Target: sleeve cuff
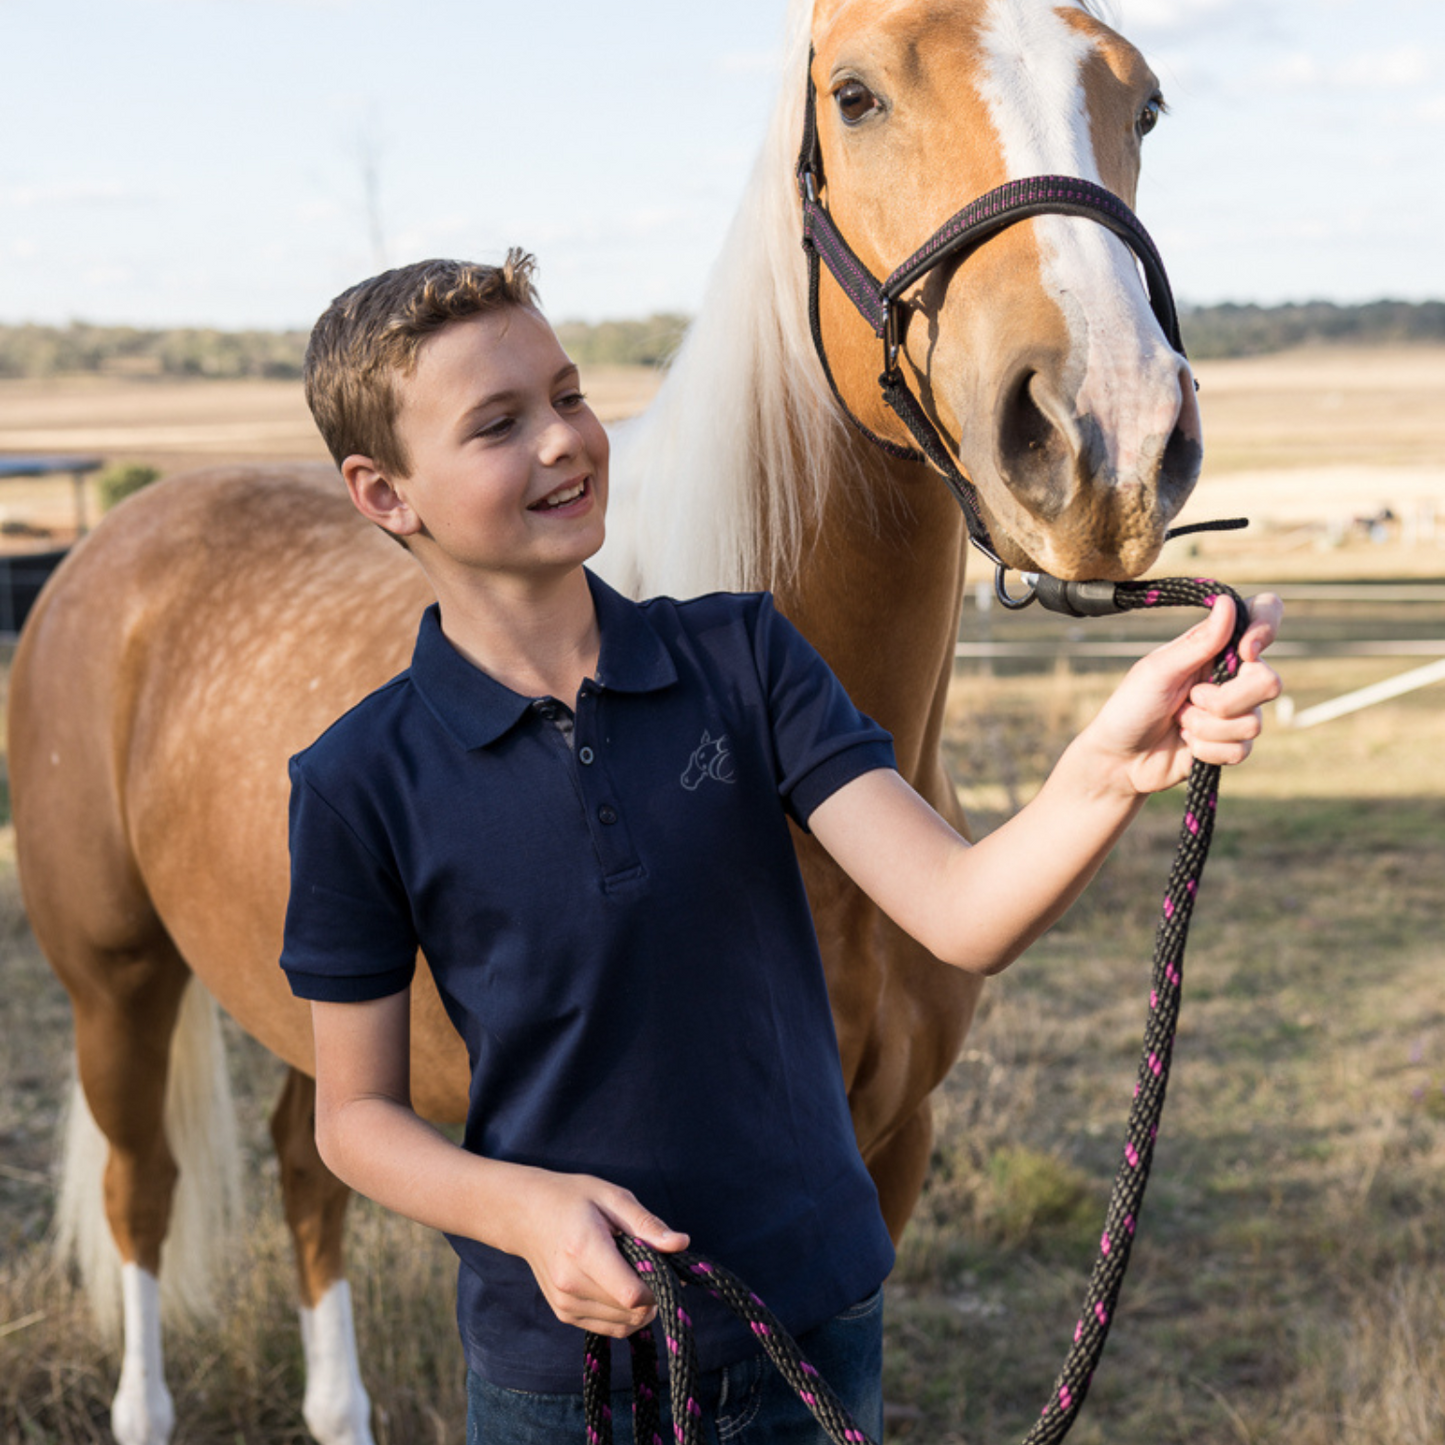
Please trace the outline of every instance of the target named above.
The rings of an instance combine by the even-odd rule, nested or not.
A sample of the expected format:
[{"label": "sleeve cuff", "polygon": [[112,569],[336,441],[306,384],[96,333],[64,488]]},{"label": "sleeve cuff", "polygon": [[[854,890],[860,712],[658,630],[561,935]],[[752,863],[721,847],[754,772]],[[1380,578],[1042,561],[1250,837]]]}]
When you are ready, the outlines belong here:
[{"label": "sleeve cuff", "polygon": [[815,809],[840,788],[868,771],[897,768],[891,740],[884,738],[865,741],[835,754],[821,762],[794,785],[788,800],[789,809],[798,825],[808,832],[808,820]]},{"label": "sleeve cuff", "polygon": [[411,984],[415,970],[414,962],[383,972],[357,976],[337,976],[321,973],[311,973],[283,965],[293,993],[297,998],[327,1002],[364,1002],[390,996],[403,991]]}]

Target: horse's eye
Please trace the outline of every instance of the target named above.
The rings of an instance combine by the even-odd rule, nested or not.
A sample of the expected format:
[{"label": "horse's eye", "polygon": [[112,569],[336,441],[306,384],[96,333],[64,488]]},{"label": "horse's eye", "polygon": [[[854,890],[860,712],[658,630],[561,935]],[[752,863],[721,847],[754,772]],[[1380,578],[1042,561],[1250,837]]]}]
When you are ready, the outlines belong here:
[{"label": "horse's eye", "polygon": [[1155,93],[1145,104],[1138,117],[1136,124],[1139,136],[1147,136],[1155,127],[1167,108],[1163,96]]},{"label": "horse's eye", "polygon": [[880,106],[876,96],[859,80],[847,80],[835,91],[835,99],[844,122],[849,125],[856,125]]}]

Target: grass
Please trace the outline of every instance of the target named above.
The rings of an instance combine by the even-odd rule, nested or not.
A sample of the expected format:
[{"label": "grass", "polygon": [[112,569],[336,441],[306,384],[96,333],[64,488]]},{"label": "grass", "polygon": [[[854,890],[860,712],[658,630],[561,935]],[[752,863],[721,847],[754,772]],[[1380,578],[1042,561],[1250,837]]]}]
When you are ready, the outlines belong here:
[{"label": "grass", "polygon": [[[1186,970],[1186,999],[1170,1097],[1123,1306],[1075,1441],[1424,1443],[1445,1434],[1445,1122],[1445,993],[1439,982],[1440,877],[1445,876],[1445,725],[1437,689],[1304,733],[1276,733],[1249,767],[1226,774],[1216,844],[1204,883]],[[893,1433],[900,1439],[983,1442],[1026,1434],[1067,1347],[1119,1149],[1144,1013],[1154,916],[1177,826],[1177,799],[1155,800],[1074,912],[990,990],[967,1051],[941,1092],[935,1166],[891,1292],[890,1397],[905,1403]],[[1083,719],[1104,679],[979,680],[956,699],[951,732],[965,760],[990,752],[989,730],[1019,743],[1018,790],[1025,796],[1053,747]],[[1081,1248],[1074,1214],[1039,1211],[1023,1239],[982,1228],[1003,1156],[1043,1162],[1021,1175],[1040,1206],[1066,1184],[1096,1211]],[[1348,689],[1375,664],[1295,664],[1287,681],[1303,702]],[[971,799],[986,828],[1000,815],[997,791]]]},{"label": "grass", "polygon": [[[1248,766],[1228,773],[1186,966],[1182,1026],[1149,1195],[1112,1339],[1072,1439],[1082,1445],[1436,1445],[1445,1435],[1445,997],[1440,980],[1441,877],[1445,877],[1445,713],[1436,687],[1307,732],[1274,731]],[[1145,1012],[1154,922],[1179,820],[1177,795],[1152,802],[1073,913],[989,990],[964,1054],[938,1095],[934,1167],[888,1292],[886,1380],[890,1441],[975,1445],[1021,1438],[1033,1423],[1071,1338],[1119,1151]],[[51,1143],[68,1069],[68,1008],[26,930],[8,854],[0,858],[0,1200],[0,1443],[102,1441],[118,1362],[94,1337],[82,1303],[50,1260]],[[231,1051],[249,1156],[247,1211],[228,1266],[223,1319],[169,1338],[169,1372],[187,1442],[300,1442],[301,1363],[290,1264],[264,1122],[280,1078],[275,1063],[237,1034]],[[460,1360],[450,1316],[452,1257],[426,1233],[358,1203],[350,1235],[362,1360],[383,1443],[461,1439]],[[1025,797],[1110,684],[1107,675],[961,679],[950,703],[948,745],[957,777],[995,780],[963,792],[981,832]],[[1399,669],[1400,662],[1291,662],[1286,683],[1302,707]]]}]

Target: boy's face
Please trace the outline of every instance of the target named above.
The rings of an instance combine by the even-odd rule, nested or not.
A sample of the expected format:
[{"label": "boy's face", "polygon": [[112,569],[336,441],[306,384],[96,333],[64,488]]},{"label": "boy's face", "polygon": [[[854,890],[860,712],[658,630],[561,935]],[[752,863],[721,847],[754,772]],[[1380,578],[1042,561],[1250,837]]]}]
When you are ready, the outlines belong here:
[{"label": "boy's face", "polygon": [[414,375],[401,381],[397,431],[413,465],[409,478],[388,478],[416,527],[407,533],[413,553],[435,579],[465,573],[515,576],[572,569],[591,557],[603,545],[609,449],[608,436],[581,394],[578,374],[544,317],[528,308],[508,308],[451,323],[421,345]]}]

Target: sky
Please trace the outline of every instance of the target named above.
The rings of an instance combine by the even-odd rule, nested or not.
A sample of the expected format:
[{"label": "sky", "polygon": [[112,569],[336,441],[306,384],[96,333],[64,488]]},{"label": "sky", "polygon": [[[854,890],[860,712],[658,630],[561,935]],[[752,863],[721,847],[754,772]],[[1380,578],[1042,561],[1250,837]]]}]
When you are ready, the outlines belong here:
[{"label": "sky", "polygon": [[[335,293],[383,266],[440,254],[493,261],[513,242],[539,253],[543,303],[554,320],[637,317],[661,310],[694,312],[759,147],[779,85],[785,0],[585,0],[105,0],[0,0],[0,324],[86,322],[148,326],[307,327]],[[1184,303],[1445,299],[1445,0],[1103,0],[1160,76],[1171,112],[1148,140],[1138,212],[1165,256],[1176,296]]]}]

